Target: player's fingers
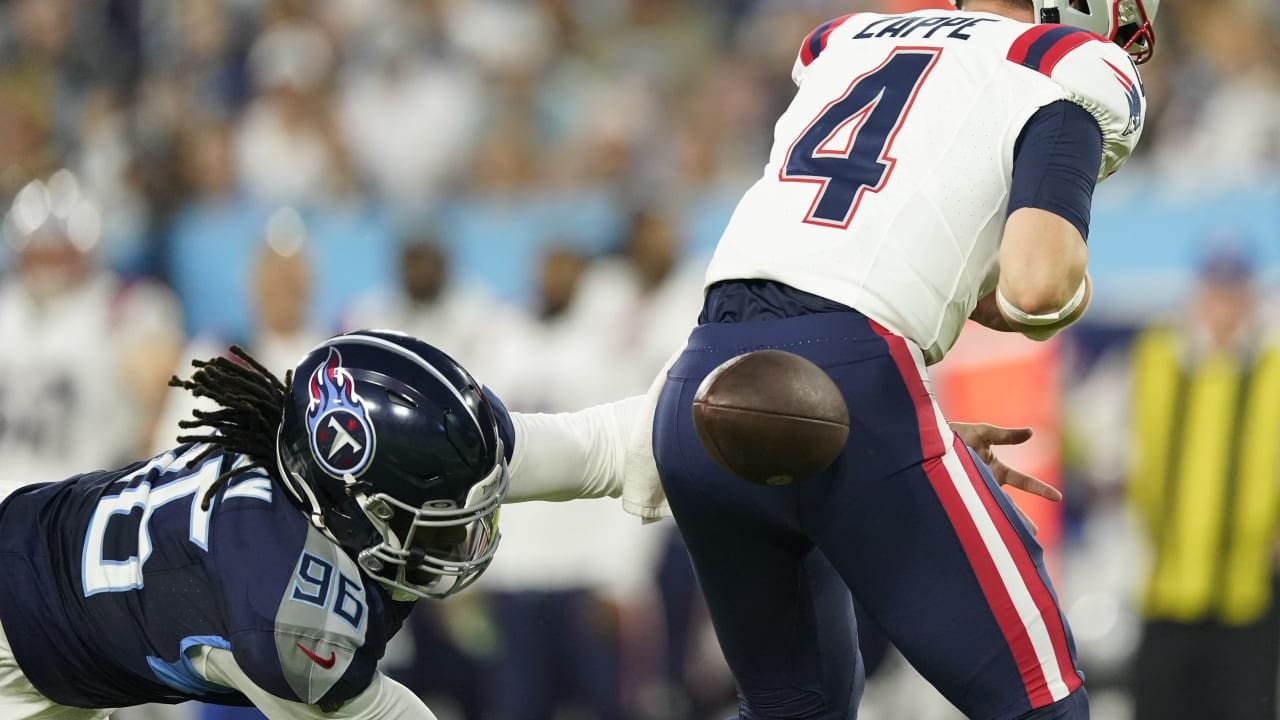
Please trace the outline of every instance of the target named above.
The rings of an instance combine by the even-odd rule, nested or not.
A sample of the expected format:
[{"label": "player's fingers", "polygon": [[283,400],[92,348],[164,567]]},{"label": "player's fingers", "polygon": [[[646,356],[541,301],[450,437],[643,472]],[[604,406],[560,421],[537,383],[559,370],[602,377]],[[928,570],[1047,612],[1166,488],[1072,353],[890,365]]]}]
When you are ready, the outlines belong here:
[{"label": "player's fingers", "polygon": [[984,424],[981,428],[981,438],[991,445],[1011,445],[1024,443],[1032,437],[1033,431],[1030,427],[1013,428]]},{"label": "player's fingers", "polygon": [[1060,502],[1063,496],[1059,490],[1033,476],[1013,468],[996,459],[990,465],[993,476],[1001,486],[1009,486],[1054,502]]}]

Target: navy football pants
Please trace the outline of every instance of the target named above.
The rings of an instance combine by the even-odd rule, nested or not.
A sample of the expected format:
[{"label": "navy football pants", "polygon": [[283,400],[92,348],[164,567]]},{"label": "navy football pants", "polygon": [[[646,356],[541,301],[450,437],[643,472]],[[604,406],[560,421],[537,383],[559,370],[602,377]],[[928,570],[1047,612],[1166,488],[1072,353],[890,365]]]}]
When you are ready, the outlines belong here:
[{"label": "navy football pants", "polygon": [[[653,444],[664,486],[705,595],[721,647],[739,685],[741,720],[854,719],[862,685],[850,591],[909,661],[968,717],[986,719],[1088,718],[1087,700],[1076,665],[1073,642],[1042,564],[1042,551],[986,468],[948,428],[932,398],[919,349],[855,312],[840,312],[773,320],[699,325],[669,375],[657,409]],[[770,347],[801,354],[825,369],[840,387],[850,410],[851,430],[845,452],[825,474],[785,487],[756,486],[735,478],[715,465],[699,444],[692,427],[691,402],[699,383],[715,367],[739,353]]]}]

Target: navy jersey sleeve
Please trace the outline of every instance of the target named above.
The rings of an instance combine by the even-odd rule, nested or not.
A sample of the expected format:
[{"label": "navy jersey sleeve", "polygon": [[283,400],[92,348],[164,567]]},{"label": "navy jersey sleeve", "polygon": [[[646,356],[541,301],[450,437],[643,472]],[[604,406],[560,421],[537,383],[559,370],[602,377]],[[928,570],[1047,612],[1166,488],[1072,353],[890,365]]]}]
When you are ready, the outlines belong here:
[{"label": "navy jersey sleeve", "polygon": [[1039,109],[1024,126],[1015,146],[1011,189],[1008,214],[1025,207],[1038,208],[1062,217],[1074,225],[1087,241],[1090,220],[1092,196],[1102,159],[1102,136],[1098,123],[1088,111],[1074,103],[1065,100],[1052,103]]},{"label": "navy jersey sleeve", "polygon": [[254,683],[279,698],[309,704],[345,701],[363,692],[370,684],[389,637],[398,630],[403,615],[341,548],[310,526],[305,517],[278,494],[276,500],[287,505],[272,512],[259,506],[222,517],[223,524],[214,528],[219,537],[214,553],[217,574],[224,580],[229,645],[238,665]]}]

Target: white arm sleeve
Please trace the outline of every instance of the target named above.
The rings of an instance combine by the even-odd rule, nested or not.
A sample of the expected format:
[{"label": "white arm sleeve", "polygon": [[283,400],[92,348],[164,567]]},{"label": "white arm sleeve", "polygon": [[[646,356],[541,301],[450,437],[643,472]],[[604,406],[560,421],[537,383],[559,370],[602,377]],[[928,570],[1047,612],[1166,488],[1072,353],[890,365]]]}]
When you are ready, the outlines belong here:
[{"label": "white arm sleeve", "polygon": [[437,720],[435,716],[420,699],[405,687],[380,673],[376,673],[369,688],[333,712],[325,712],[319,706],[307,705],[274,696],[254,683],[238,665],[230,651],[218,648],[202,647],[193,660],[194,667],[210,682],[234,688],[244,694],[271,720],[284,720],[297,718],[319,720]]},{"label": "white arm sleeve", "polygon": [[567,500],[576,498],[621,497],[624,510],[649,524],[671,515],[654,456],[652,441],[656,410],[668,372],[684,350],[683,346],[675,351],[655,378],[646,394],[577,412],[551,415],[525,415],[513,413],[511,417],[515,430],[515,445],[511,463],[508,502],[535,500]]},{"label": "white arm sleeve", "polygon": [[506,502],[538,500],[559,501],[581,498],[617,497],[622,494],[627,462],[628,441],[637,430],[639,423],[647,423],[645,396],[634,397],[572,413],[546,414],[511,413],[516,440],[510,467],[510,487]]}]

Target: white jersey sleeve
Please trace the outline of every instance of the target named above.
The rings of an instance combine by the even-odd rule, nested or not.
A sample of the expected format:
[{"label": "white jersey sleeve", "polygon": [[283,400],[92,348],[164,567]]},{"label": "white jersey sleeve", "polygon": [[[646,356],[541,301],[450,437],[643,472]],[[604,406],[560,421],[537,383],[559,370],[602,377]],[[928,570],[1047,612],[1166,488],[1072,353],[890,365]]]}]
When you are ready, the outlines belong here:
[{"label": "white jersey sleeve", "polygon": [[511,484],[506,503],[536,500],[560,501],[580,498],[621,497],[623,509],[648,524],[672,515],[661,483],[652,446],[653,425],[657,406],[669,370],[682,353],[683,344],[670,357],[651,383],[647,393],[572,413],[546,414],[511,414],[516,440],[509,471]]},{"label": "white jersey sleeve", "polygon": [[1068,93],[1068,99],[1086,109],[1098,122],[1103,138],[1103,158],[1098,177],[1099,182],[1117,171],[1125,162],[1137,144],[1141,134],[1147,105],[1143,86],[1136,67],[1126,52],[1115,44],[1093,35],[1091,40],[1072,50],[1053,68],[1050,77]]},{"label": "white jersey sleeve", "polygon": [[625,472],[627,439],[633,432],[633,425],[641,421],[644,397],[631,398],[570,413],[543,414],[511,413],[515,436],[515,446],[509,466],[510,488],[504,502],[511,503],[537,500],[557,501],[620,496]]}]

